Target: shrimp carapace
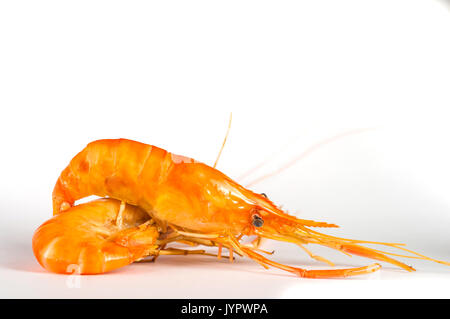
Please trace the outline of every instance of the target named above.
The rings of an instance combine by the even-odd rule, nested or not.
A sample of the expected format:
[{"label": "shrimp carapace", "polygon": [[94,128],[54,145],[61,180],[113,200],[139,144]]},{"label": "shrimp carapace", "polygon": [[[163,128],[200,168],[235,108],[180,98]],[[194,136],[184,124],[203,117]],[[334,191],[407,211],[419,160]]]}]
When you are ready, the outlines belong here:
[{"label": "shrimp carapace", "polygon": [[80,274],[94,274],[103,273],[127,265],[156,251],[158,247],[156,243],[159,233],[156,226],[151,224],[151,220],[148,214],[140,208],[125,204],[113,199],[100,199],[87,203],[78,205],[69,209],[63,214],[55,216],[40,226],[36,231],[33,237],[32,243],[34,254],[41,265],[47,270],[58,273],[71,273],[75,271]]},{"label": "shrimp carapace", "polygon": [[[219,247],[219,256],[223,246],[229,249],[231,259],[234,250],[237,254],[250,257],[265,267],[271,266],[283,269],[302,277],[323,278],[356,275],[373,272],[381,267],[377,264],[359,268],[335,270],[307,270],[283,265],[270,260],[258,254],[259,248],[241,244],[243,235],[260,237],[297,244],[313,258],[332,264],[324,258],[315,255],[305,248],[305,244],[319,244],[338,250],[346,254],[358,255],[393,264],[409,271],[414,269],[388,256],[399,255],[365,247],[361,244],[374,244],[372,242],[344,239],[323,234],[311,229],[311,227],[338,227],[333,224],[296,218],[280,209],[264,195],[258,194],[244,187],[216,169],[190,158],[173,154],[157,147],[125,139],[116,140],[99,140],[91,143],[73,158],[68,167],[64,169],[56,183],[53,193],[53,204],[54,214],[70,211],[76,200],[92,195],[114,198],[132,205],[140,206],[160,227],[164,234],[168,229],[178,233],[180,240]],[[398,244],[376,243],[409,252],[414,256],[399,256],[434,261],[447,264],[410,251]]]}]

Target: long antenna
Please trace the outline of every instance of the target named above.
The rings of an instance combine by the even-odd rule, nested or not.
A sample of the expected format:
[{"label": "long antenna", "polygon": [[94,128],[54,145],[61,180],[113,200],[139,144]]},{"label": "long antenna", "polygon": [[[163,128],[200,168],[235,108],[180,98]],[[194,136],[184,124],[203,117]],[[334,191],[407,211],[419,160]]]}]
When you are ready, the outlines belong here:
[{"label": "long antenna", "polygon": [[222,145],[219,152],[216,160],[213,167],[214,168],[216,167],[220,157],[225,145],[230,131],[232,120],[232,113],[230,113],[230,116],[227,131]]},{"label": "long antenna", "polygon": [[[268,178],[276,175],[280,173],[286,169],[292,166],[298,161],[306,157],[311,153],[325,145],[333,142],[347,136],[364,132],[376,129],[374,128],[363,128],[361,129],[357,129],[345,132],[326,139],[314,144],[292,160],[276,170],[259,177],[250,182],[246,184],[246,187],[252,186]],[[266,162],[262,162],[255,168],[249,171],[252,172],[258,168],[262,167]]]}]

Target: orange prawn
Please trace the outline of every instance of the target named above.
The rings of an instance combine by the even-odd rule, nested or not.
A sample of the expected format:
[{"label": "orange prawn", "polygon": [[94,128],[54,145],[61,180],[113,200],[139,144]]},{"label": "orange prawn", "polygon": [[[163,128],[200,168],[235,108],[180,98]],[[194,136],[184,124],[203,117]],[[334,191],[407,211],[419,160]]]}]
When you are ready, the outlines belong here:
[{"label": "orange prawn", "polygon": [[33,251],[39,263],[47,270],[58,273],[70,273],[74,271],[79,274],[97,274],[107,272],[141,260],[148,256],[171,255],[203,254],[208,255],[204,250],[185,250],[165,247],[169,242],[181,240],[169,232],[163,234],[148,214],[137,206],[133,206],[113,199],[103,198],[75,206],[65,212],[54,217],[43,224],[37,229],[33,237]]},{"label": "orange prawn", "polygon": [[72,271],[71,266],[76,264],[78,273],[85,274],[94,274],[106,272],[129,264],[155,251],[158,246],[156,242],[159,234],[156,227],[151,225],[149,215],[138,207],[127,205],[121,205],[120,201],[109,199],[101,199],[76,206],[66,213],[55,216],[39,227],[33,237],[33,251],[38,261],[44,268],[57,273],[67,273]]},{"label": "orange prawn", "polygon": [[[116,199],[145,211],[156,227],[157,232],[148,240],[149,250],[135,255],[127,260],[123,265],[146,255],[157,254],[158,248],[151,246],[156,244],[161,250],[169,240],[218,247],[218,257],[220,258],[223,246],[229,249],[231,260],[234,252],[240,255],[249,257],[266,268],[277,267],[301,277],[318,278],[343,277],[371,273],[381,268],[377,263],[364,267],[344,269],[309,270],[277,263],[261,255],[258,247],[259,239],[264,238],[296,244],[312,258],[333,265],[333,263],[320,256],[315,255],[306,248],[305,244],[319,244],[349,254],[357,255],[393,264],[408,271],[413,271],[413,268],[388,256],[391,255],[428,260],[450,265],[449,263],[432,259],[404,248],[401,244],[372,242],[348,239],[331,236],[313,230],[314,227],[339,227],[333,224],[303,219],[290,215],[277,206],[264,195],[256,193],[242,186],[215,168],[190,158],[173,154],[157,147],[126,139],[95,140],[74,157],[58,178],[53,193],[53,211],[55,220],[73,212],[78,206],[73,207],[76,201],[91,195]],[[393,247],[413,254],[413,256],[389,253],[363,246],[362,244],[378,244]],[[37,256],[45,255],[42,251],[40,229],[32,242]],[[253,245],[243,244],[241,240],[245,236],[258,236]],[[99,207],[98,218],[107,219],[112,213]],[[92,236],[96,233],[86,228],[84,231]],[[106,267],[99,270],[106,271],[113,268]]]}]

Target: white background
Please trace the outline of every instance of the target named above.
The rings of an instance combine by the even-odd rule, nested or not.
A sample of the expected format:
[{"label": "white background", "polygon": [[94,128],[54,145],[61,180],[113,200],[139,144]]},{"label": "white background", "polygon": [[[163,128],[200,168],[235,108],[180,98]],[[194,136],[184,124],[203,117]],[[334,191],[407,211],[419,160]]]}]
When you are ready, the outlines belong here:
[{"label": "white background", "polygon": [[[340,224],[341,228],[330,233],[352,238],[408,243],[407,247],[450,262],[450,152],[449,148],[450,64],[450,5],[448,1],[415,0],[353,1],[237,1],[1,1],[0,6],[0,134],[1,138],[0,181],[0,297],[73,297],[192,298],[205,297],[346,298],[449,297],[450,267],[407,259],[419,271],[411,274],[385,264],[381,271],[368,276],[338,280],[303,280],[274,269],[268,271],[249,260],[239,259],[233,264],[208,257],[162,257],[154,264],[133,265],[108,274],[80,278],[80,288],[69,288],[73,278],[48,273],[39,266],[30,250],[33,231],[51,215],[51,192],[58,175],[76,153],[93,139],[122,137],[142,141],[210,164],[214,162],[226,130],[229,114],[233,112],[232,129],[218,168],[234,179],[267,158],[269,163],[251,177],[255,178],[281,166],[321,140],[356,129],[372,128],[323,146],[282,173],[253,186],[297,216]],[[267,249],[276,248],[275,260],[309,268],[322,268],[296,247],[267,242]],[[358,257],[349,258],[320,247],[314,250],[344,266],[366,265],[372,261]]]}]

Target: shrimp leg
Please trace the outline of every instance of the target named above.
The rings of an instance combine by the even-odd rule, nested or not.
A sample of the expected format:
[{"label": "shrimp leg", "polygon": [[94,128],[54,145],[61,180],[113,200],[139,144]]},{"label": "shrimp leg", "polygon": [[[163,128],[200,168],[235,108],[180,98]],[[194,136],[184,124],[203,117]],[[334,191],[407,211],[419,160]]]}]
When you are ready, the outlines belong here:
[{"label": "shrimp leg", "polygon": [[310,278],[333,278],[344,277],[367,274],[374,272],[380,269],[382,266],[376,263],[363,267],[340,269],[316,270],[309,270],[301,268],[295,267],[290,266],[275,262],[257,253],[253,250],[240,244],[233,236],[229,236],[227,240],[233,248],[252,259],[261,264],[265,268],[270,266],[284,270],[293,273],[299,277]]},{"label": "shrimp leg", "polygon": [[[204,250],[189,250],[173,248],[169,248],[165,249],[162,249],[157,252],[158,256],[163,255],[169,256],[170,255],[200,255],[216,257],[218,256],[216,254],[208,253]],[[136,262],[155,262],[154,258],[150,259],[143,259]],[[229,257],[227,256],[223,256],[227,258]]]}]

